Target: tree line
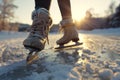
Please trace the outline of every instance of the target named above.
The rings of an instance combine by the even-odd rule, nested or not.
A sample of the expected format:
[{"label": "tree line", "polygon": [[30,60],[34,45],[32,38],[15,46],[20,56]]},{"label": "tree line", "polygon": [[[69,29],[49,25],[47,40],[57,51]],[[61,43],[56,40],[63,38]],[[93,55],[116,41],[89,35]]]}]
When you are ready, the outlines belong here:
[{"label": "tree line", "polygon": [[103,17],[99,17],[99,14],[97,14],[93,13],[93,10],[95,9],[90,9],[86,11],[86,15],[83,20],[79,21],[81,22],[76,22],[76,24],[78,28],[78,29],[89,30],[98,29],[111,28],[115,28],[120,27],[120,3],[116,8],[116,4],[115,6],[116,2],[115,1],[111,2],[111,3],[108,8],[109,9],[105,11],[105,14],[107,14]]},{"label": "tree line", "polygon": [[0,30],[12,30],[12,29],[16,30],[17,29],[16,25],[18,24],[14,25],[16,24],[12,25],[10,24],[12,20],[13,20],[15,16],[14,15],[14,11],[17,7],[17,6],[13,4],[14,0],[0,0]]},{"label": "tree line", "polygon": [[[113,3],[112,1],[108,9],[108,10],[105,11],[106,14],[105,17],[99,17],[99,14],[94,13],[93,10],[95,9],[90,9],[86,11],[86,15],[84,19],[78,22],[76,22],[76,24],[80,30],[81,29],[90,30],[98,28],[111,28],[111,27],[113,28],[120,27],[120,3],[116,8],[115,3],[117,3],[113,1]],[[15,9],[19,8],[17,6],[16,4],[15,6],[14,2],[13,4],[14,0],[0,0],[0,31],[3,30],[7,30],[11,31],[12,30],[17,31],[21,30],[19,31],[23,31],[27,29],[27,27],[28,29],[30,25],[24,24],[25,25],[18,23],[11,23],[11,22],[15,17],[14,13]],[[57,30],[56,29],[56,28],[54,29],[54,27],[51,29]]]}]

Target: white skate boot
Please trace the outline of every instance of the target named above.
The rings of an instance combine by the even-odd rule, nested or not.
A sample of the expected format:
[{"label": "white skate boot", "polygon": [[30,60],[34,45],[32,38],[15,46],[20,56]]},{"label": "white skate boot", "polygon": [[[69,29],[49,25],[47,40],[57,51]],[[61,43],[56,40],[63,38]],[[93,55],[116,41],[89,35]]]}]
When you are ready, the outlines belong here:
[{"label": "white skate boot", "polygon": [[64,33],[63,37],[59,39],[56,43],[61,46],[62,46],[67,43],[71,41],[76,42],[77,43],[79,39],[77,31],[75,26],[73,22],[73,20],[69,19],[61,21],[60,25],[61,25],[62,28]]},{"label": "white skate boot", "polygon": [[23,46],[24,44],[25,48],[29,49],[30,48],[37,49],[39,51],[43,50],[45,46],[45,44],[48,39],[48,35],[49,29],[52,23],[52,20],[49,13],[46,9],[42,8],[39,9],[35,10],[34,10],[32,14],[32,18],[33,22],[32,24],[30,33],[28,37],[23,42]]}]

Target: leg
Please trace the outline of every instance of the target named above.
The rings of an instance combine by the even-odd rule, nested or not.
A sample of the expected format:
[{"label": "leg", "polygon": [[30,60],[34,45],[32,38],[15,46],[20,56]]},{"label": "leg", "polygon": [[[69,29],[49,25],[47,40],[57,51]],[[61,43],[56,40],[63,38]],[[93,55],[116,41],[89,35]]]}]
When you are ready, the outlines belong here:
[{"label": "leg", "polygon": [[51,0],[35,0],[35,9],[44,8],[48,10],[49,10],[50,6]]},{"label": "leg", "polygon": [[65,19],[71,19],[72,18],[71,11],[71,7],[70,0],[58,0],[58,3],[62,17],[63,21]]},{"label": "leg", "polygon": [[51,25],[52,24],[52,20],[49,13],[49,9],[51,0],[35,0],[35,9],[32,14],[32,21],[33,19],[32,25],[31,27],[29,37],[28,35],[27,39],[24,40],[23,44],[25,47],[26,48],[30,50],[32,49],[33,51],[33,49],[37,50],[35,49],[39,50],[39,51],[44,49],[46,41],[48,41],[48,36],[49,28]]},{"label": "leg", "polygon": [[60,10],[62,17],[62,22],[61,20],[60,24],[64,31],[64,33],[63,37],[56,42],[58,45],[63,45],[71,41],[72,39],[73,42],[77,42],[79,40],[77,31],[75,26],[73,22],[71,11],[71,9],[70,0],[58,0],[58,2]]}]

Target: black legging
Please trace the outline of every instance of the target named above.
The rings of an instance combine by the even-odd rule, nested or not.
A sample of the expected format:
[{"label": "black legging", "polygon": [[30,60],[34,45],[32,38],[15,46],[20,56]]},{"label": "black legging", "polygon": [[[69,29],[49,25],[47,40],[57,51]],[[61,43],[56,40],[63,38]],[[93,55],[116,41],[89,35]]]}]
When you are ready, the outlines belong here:
[{"label": "black legging", "polygon": [[[62,17],[62,19],[67,19],[72,17],[71,10],[70,0],[58,0],[58,3]],[[48,10],[50,9],[51,0],[35,0],[35,9],[42,8],[44,8]]]}]

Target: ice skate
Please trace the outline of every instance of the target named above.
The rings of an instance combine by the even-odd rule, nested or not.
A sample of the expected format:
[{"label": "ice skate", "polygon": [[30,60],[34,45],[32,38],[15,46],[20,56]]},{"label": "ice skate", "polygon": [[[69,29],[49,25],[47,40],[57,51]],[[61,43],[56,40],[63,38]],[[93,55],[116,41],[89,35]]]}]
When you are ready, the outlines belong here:
[{"label": "ice skate", "polygon": [[31,28],[29,36],[23,41],[23,44],[26,49],[30,50],[30,53],[33,53],[31,51],[35,52],[33,51],[35,50],[36,51],[40,51],[44,49],[46,41],[50,42],[48,40],[48,35],[49,29],[52,23],[52,20],[49,13],[46,9],[42,8],[39,9],[35,10],[34,10],[32,14],[32,18],[33,22]]},{"label": "ice skate", "polygon": [[77,31],[75,26],[72,20],[71,19],[69,20],[70,19],[61,21],[60,26],[61,24],[61,28],[62,28],[64,33],[63,37],[59,39],[56,43],[61,47],[64,47],[64,44],[66,44],[70,42],[71,41],[75,42],[75,44],[78,44],[79,39]]},{"label": "ice skate", "polygon": [[39,50],[39,51],[43,49],[44,49],[44,47],[47,40],[48,42],[48,34],[50,26],[52,22],[52,20],[47,10],[43,8],[40,8],[40,9],[33,11],[32,16],[33,23],[32,24],[29,36],[23,41],[23,45],[26,46],[24,47],[29,49],[30,48],[34,48],[35,50],[35,48]]},{"label": "ice skate", "polygon": [[68,48],[66,49],[70,48],[68,49],[73,48],[80,48],[78,47],[84,43],[80,42],[75,42],[74,44],[66,45],[60,45],[54,48],[55,49],[63,49]]}]

